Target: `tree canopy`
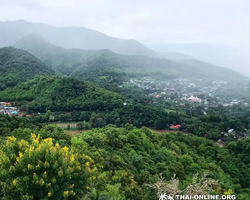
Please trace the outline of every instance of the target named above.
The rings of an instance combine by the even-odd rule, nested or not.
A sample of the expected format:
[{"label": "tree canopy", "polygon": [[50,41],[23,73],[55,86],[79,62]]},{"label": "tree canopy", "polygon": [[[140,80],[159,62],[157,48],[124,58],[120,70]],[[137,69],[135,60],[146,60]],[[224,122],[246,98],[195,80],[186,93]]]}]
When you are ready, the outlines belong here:
[{"label": "tree canopy", "polygon": [[47,110],[56,111],[61,111],[84,110],[88,111],[95,110],[110,110],[114,108],[121,107],[123,103],[123,97],[113,92],[108,91],[95,86],[87,82],[78,80],[73,78],[66,77],[62,78],[52,76],[50,77],[38,77],[21,84],[13,88],[7,89],[1,92],[0,93],[0,100],[16,101],[23,102],[24,107],[23,108],[29,112],[46,112]]},{"label": "tree canopy", "polygon": [[11,86],[12,87],[18,84],[35,77],[37,75],[47,75],[47,76],[55,74],[54,70],[53,70],[41,61],[26,51],[19,49],[18,49],[11,47],[7,47],[3,48],[0,48],[0,75],[1,73],[0,82],[0,91],[6,88]]}]

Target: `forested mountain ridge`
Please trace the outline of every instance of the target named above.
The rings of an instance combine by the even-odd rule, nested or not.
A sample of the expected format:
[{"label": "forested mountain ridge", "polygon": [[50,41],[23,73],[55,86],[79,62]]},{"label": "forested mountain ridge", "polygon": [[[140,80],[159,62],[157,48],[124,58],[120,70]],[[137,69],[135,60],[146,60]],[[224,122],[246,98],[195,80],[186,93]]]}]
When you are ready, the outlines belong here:
[{"label": "forested mountain ridge", "polygon": [[[165,59],[142,56],[137,56],[121,55],[105,49],[96,51],[92,50],[70,49],[65,49],[50,43],[37,35],[30,35],[23,38],[16,43],[15,44],[16,47],[25,49],[40,59],[48,65],[64,74],[89,80],[95,79],[101,76],[107,76],[111,74],[116,75],[122,74],[143,76],[149,77],[172,78],[181,76],[187,78],[206,78],[212,80],[227,80],[240,81],[247,80],[247,78],[240,74],[232,70],[212,65],[193,59],[187,59],[174,61]],[[193,58],[188,56],[187,56],[184,58]]]},{"label": "forested mountain ridge", "polygon": [[0,89],[5,89],[5,88],[10,86],[14,86],[29,79],[33,78],[37,75],[53,75],[56,73],[51,68],[47,66],[41,61],[26,51],[24,50],[18,49],[11,47],[5,47],[0,49],[0,75],[1,73],[0,80]]},{"label": "forested mountain ridge", "polygon": [[114,108],[121,107],[123,102],[123,97],[113,92],[108,91],[97,87],[87,82],[77,80],[77,79],[65,77],[64,78],[54,77],[55,76],[45,77],[41,76],[18,85],[13,88],[9,88],[1,92],[0,93],[0,99],[3,101],[16,101],[21,102],[23,109],[29,112],[46,112],[47,109],[53,111],[64,111],[83,110],[88,111],[105,110],[109,110]]},{"label": "forested mountain ridge", "polygon": [[38,35],[36,34],[32,34],[22,38],[22,39],[18,41],[13,45],[14,47],[23,49],[28,51],[41,60],[49,66],[66,75],[71,75],[76,68],[83,65],[87,57],[95,53],[97,51],[92,50],[72,49],[66,49],[59,46],[54,45],[43,39]]},{"label": "forested mountain ridge", "polygon": [[[64,48],[75,48],[87,50],[93,50],[108,49],[118,54],[132,55],[147,56],[155,58],[163,58],[175,61],[184,60],[188,59],[195,60],[195,58],[190,55],[172,52],[158,52],[148,48],[137,41],[132,39],[128,40],[123,40],[116,38],[110,37],[104,34],[97,31],[84,28],[77,27],[59,28],[44,24],[27,22],[23,20],[16,21],[12,21],[0,22],[0,47],[7,46],[13,46],[20,40],[24,37],[34,34],[39,36],[50,43]],[[216,70],[213,76],[220,73],[224,75],[224,70]],[[209,73],[214,70],[209,70],[205,71]],[[191,65],[196,69],[196,64]],[[199,71],[198,75],[202,75]],[[185,63],[181,62],[182,64],[186,65]],[[205,65],[202,62],[201,65]]]},{"label": "forested mountain ridge", "polygon": [[12,21],[0,22],[0,46],[8,46],[12,45],[25,36],[32,34],[38,34],[44,39],[48,41],[53,44],[66,48],[70,48],[91,49],[97,50],[98,49],[109,49],[117,53],[123,54],[134,55],[143,55],[157,57],[158,55],[156,52],[144,46],[136,40],[123,40],[116,38],[110,37],[104,34],[97,31],[85,28],[76,27],[60,28],[54,27],[49,25],[38,23],[32,23],[21,20],[17,21]]}]

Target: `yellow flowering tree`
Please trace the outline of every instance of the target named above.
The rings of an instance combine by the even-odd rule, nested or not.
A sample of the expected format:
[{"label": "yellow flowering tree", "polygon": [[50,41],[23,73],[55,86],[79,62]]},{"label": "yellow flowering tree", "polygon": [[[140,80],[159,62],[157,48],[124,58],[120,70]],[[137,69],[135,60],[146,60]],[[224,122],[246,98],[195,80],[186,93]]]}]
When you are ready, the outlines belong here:
[{"label": "yellow flowering tree", "polygon": [[54,145],[51,138],[41,139],[37,136],[31,133],[31,142],[29,143],[24,140],[19,141],[14,137],[8,137],[6,144],[0,152],[0,181],[1,191],[4,195],[3,199],[18,199],[22,200],[31,199],[51,199],[55,200],[64,199],[78,199],[86,194],[87,181],[93,171],[95,171],[94,165],[92,159],[85,155],[80,154],[75,150],[64,147],[63,148],[57,143]]}]

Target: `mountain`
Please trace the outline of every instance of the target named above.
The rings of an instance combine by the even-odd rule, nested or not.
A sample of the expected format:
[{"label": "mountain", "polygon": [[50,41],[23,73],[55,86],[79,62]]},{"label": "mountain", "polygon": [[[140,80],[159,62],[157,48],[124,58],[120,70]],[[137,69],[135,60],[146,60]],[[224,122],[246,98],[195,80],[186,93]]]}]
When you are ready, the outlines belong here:
[{"label": "mountain", "polygon": [[[194,67],[198,70],[195,72],[201,76],[204,74],[205,74],[209,77],[215,76],[217,78],[223,80],[228,80],[228,78],[233,77],[240,77],[241,75],[241,74],[237,72],[226,68],[220,67],[204,62],[194,59],[186,59],[182,60],[177,61],[188,66]],[[245,80],[247,80],[247,78],[245,77],[241,77]]]},{"label": "mountain", "polygon": [[95,86],[87,82],[82,81],[75,79],[71,77],[65,77],[61,78],[53,76],[48,77],[44,76],[41,76],[18,85],[13,88],[9,88],[1,92],[0,93],[0,99],[3,101],[14,101],[23,102],[22,108],[30,112],[46,112],[46,108],[52,111],[66,111],[81,110],[88,111],[105,110],[109,110],[121,106],[123,102],[123,98],[119,95],[113,92],[108,91]]},{"label": "mountain", "polygon": [[32,23],[22,20],[18,21],[12,21],[0,22],[0,47],[7,46],[11,46],[15,44],[24,37],[30,37],[30,35],[37,35],[49,43],[64,48],[69,49],[73,48],[87,50],[95,50],[108,49],[118,54],[142,56],[147,56],[155,58],[163,58],[175,61],[186,59],[194,59],[194,57],[210,63],[216,63],[216,65],[228,67],[244,74],[248,65],[245,55],[243,60],[241,55],[239,58],[238,50],[226,47],[221,48],[217,48],[217,46],[209,45],[202,46],[196,45],[196,46],[181,44],[174,44],[148,45],[147,47],[135,40],[122,40],[117,38],[111,37],[97,31],[81,27],[68,27],[64,28],[60,27],[54,27],[49,25],[38,23]]},{"label": "mountain", "polygon": [[[165,79],[168,78],[173,78],[181,76],[187,78],[207,78],[211,80],[228,80],[239,81],[246,80],[246,77],[232,70],[208,64],[194,59],[190,56],[186,55],[178,56],[175,54],[170,54],[172,58],[175,57],[175,61],[172,60],[142,56],[120,55],[106,49],[100,50],[96,50],[66,49],[52,44],[36,35],[30,35],[23,38],[16,43],[15,44],[16,47],[25,49],[40,59],[48,65],[66,75],[93,81],[93,80],[103,76],[115,76],[119,75],[153,77]],[[180,60],[176,58],[181,58]]]},{"label": "mountain", "polygon": [[28,51],[41,60],[46,64],[49,66],[65,75],[72,75],[73,71],[79,67],[86,67],[86,63],[88,58],[100,50],[91,50],[73,49],[75,48],[68,49],[57,46],[50,43],[39,36],[35,34],[33,34],[31,35],[26,36],[13,45],[15,46],[15,47],[23,49]]},{"label": "mountain", "polygon": [[163,58],[176,61],[180,60],[189,59],[195,59],[194,57],[187,54],[180,53],[174,52],[159,52],[157,53],[163,57]]},{"label": "mountain", "polygon": [[178,44],[174,43],[170,44],[169,43],[165,44],[154,44],[146,45],[147,47],[156,51],[165,52],[176,52],[184,54],[188,54],[193,56],[199,60],[200,60],[220,66],[223,66],[232,69],[241,73],[246,76],[250,76],[250,69],[249,48],[240,46],[236,46],[219,44],[208,44],[190,43]]},{"label": "mountain", "polygon": [[70,75],[74,66],[78,66],[82,61],[86,55],[90,54],[95,51],[91,50],[73,49],[67,49],[54,45],[43,39],[39,36],[35,34],[31,34],[31,35],[26,36],[14,44],[15,47],[23,49],[28,51],[41,60],[49,66],[66,75]]},{"label": "mountain", "polygon": [[33,23],[27,22],[23,20],[13,21],[0,22],[0,47],[7,46],[11,46],[19,40],[24,37],[31,34],[39,34],[42,38],[55,45],[65,48],[78,48],[87,50],[91,49],[93,50],[104,49],[108,49],[115,52],[120,54],[135,55],[142,55],[156,57],[159,55],[156,52],[144,46],[136,40],[122,40],[117,38],[111,37],[97,31],[84,28],[77,27],[59,28],[39,23]]},{"label": "mountain", "polygon": [[14,86],[21,82],[23,82],[29,79],[33,78],[37,75],[53,75],[55,74],[54,70],[53,70],[47,66],[41,61],[26,51],[24,50],[18,49],[11,47],[6,47],[4,48],[0,48],[0,75],[1,73],[0,80],[0,89],[5,89],[5,88],[10,86]]},{"label": "mountain", "polygon": [[[140,56],[133,56],[117,54],[107,49],[97,50],[68,49],[63,48],[52,44],[46,41],[37,35],[30,35],[23,38],[13,45],[16,47],[24,49],[30,52],[41,60],[48,65],[64,74],[71,76],[75,76],[79,77],[83,75],[90,77],[92,74],[96,76],[100,76],[105,75],[106,72],[111,73],[122,73],[143,74],[145,75],[152,72],[164,72],[170,75],[174,75],[180,72],[176,70],[182,66],[178,63],[170,60],[160,59],[155,59],[150,57]],[[105,71],[103,75],[103,70]]]}]

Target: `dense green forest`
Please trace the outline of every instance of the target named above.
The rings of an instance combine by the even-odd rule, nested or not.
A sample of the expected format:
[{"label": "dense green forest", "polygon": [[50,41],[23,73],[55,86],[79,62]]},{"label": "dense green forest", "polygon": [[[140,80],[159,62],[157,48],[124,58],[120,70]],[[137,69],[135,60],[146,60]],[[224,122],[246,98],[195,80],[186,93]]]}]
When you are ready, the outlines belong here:
[{"label": "dense green forest", "polygon": [[[113,124],[119,127],[127,123],[132,124],[138,128],[144,126],[155,129],[170,129],[171,125],[181,124],[180,130],[202,137],[207,137],[208,139],[215,140],[221,139],[224,141],[231,141],[239,139],[239,138],[249,136],[249,109],[245,109],[239,106],[235,107],[234,112],[228,112],[223,109],[211,110],[205,115],[201,113],[199,107],[190,109],[190,107],[180,111],[169,112],[165,107],[157,105],[151,105],[144,102],[132,101],[125,106],[108,111],[75,111],[66,114],[62,112],[51,112],[49,109],[46,113],[36,114],[31,118],[38,123],[43,123],[51,121],[49,116],[54,115],[54,121],[68,122],[78,122],[79,129],[85,129],[103,127],[109,124]],[[229,129],[234,129],[233,134],[226,135]]]},{"label": "dense green forest", "polygon": [[[40,77],[23,83],[13,88],[6,89],[5,91],[0,92],[0,101],[17,101],[17,106],[27,113],[31,113],[33,121],[39,123],[45,123],[51,121],[49,117],[54,116],[53,121],[69,122],[70,121],[79,122],[79,127],[84,128],[92,128],[103,127],[109,124],[113,124],[119,127],[127,123],[129,123],[139,128],[143,126],[149,127],[155,129],[168,129],[173,124],[181,124],[181,130],[198,136],[205,137],[214,140],[222,139],[225,141],[235,140],[241,137],[248,135],[249,123],[249,109],[244,106],[239,105],[231,107],[230,111],[224,107],[209,108],[206,115],[203,114],[202,107],[197,106],[193,108],[188,104],[178,109],[170,104],[153,104],[149,103],[144,99],[127,99],[116,93],[108,91],[92,85],[92,84],[72,78],[46,77]],[[230,129],[234,129],[234,134],[230,136],[221,135],[221,132],[226,132]],[[168,112],[168,109],[173,109],[175,112]],[[83,122],[88,125],[85,126],[81,125]],[[34,113],[40,113],[39,115]]]},{"label": "dense green forest", "polygon": [[7,199],[52,199],[87,199],[92,200],[107,199],[111,200],[122,199],[142,199],[153,200],[157,198],[156,192],[145,185],[157,182],[160,173],[167,182],[175,173],[180,181],[179,188],[182,189],[192,182],[193,175],[197,173],[208,173],[210,179],[220,180],[220,186],[214,189],[215,194],[227,194],[227,191],[232,190],[239,200],[247,200],[250,192],[250,181],[248,139],[243,139],[236,142],[230,142],[223,149],[205,138],[200,138],[190,135],[184,135],[180,132],[176,134],[162,133],[156,133],[145,127],[137,129],[131,125],[127,124],[121,128],[110,126],[89,131],[77,136],[72,136],[56,125],[46,125],[41,128],[18,128],[8,132],[9,138],[1,139],[0,161],[1,177],[0,175],[1,195]]},{"label": "dense green forest", "polygon": [[[148,105],[145,101],[138,99],[133,100],[129,99],[127,100],[119,94],[102,89],[84,81],[80,81],[76,79],[67,77],[61,78],[50,76],[52,77],[39,77],[0,92],[0,101],[17,101],[16,105],[28,114],[40,113],[38,117],[33,116],[33,120],[41,123],[48,122],[51,115],[55,116],[55,120],[65,121],[86,121],[90,123],[92,128],[102,127],[108,124],[115,124],[120,127],[123,124],[130,123],[138,127],[144,126],[161,129],[167,128],[173,123],[181,123],[181,115],[177,113],[169,113],[163,109],[165,108],[160,106]],[[74,111],[70,114],[64,114],[65,111]]]},{"label": "dense green forest", "polygon": [[20,83],[35,77],[37,75],[54,75],[54,70],[53,70],[38,59],[26,51],[19,49],[18,49],[11,47],[0,48],[0,75],[1,73],[0,80],[0,90],[2,90],[6,88],[7,87],[12,87]]},{"label": "dense green forest", "polygon": [[[109,124],[113,124],[119,127],[127,123],[132,124],[138,128],[144,126],[155,129],[168,129],[173,124],[182,124],[180,130],[199,136],[208,138],[214,140],[223,139],[223,141],[231,141],[249,135],[248,131],[249,127],[249,116],[250,110],[246,107],[242,105],[236,105],[228,109],[222,106],[208,109],[206,115],[203,114],[203,108],[199,106],[192,107],[188,104],[178,108],[170,103],[160,104],[153,104],[149,102],[144,98],[138,98],[139,94],[135,94],[136,99],[126,98],[118,94],[95,86],[87,82],[67,77],[61,78],[52,76],[50,77],[39,77],[0,92],[0,101],[17,101],[16,105],[24,112],[31,114],[33,122],[39,123],[43,123],[55,121],[70,122],[79,122],[79,128],[92,128],[103,127]],[[227,136],[220,134],[226,132],[230,129],[234,129],[234,134]],[[169,109],[174,112],[168,112]],[[50,119],[53,115],[53,120]]]},{"label": "dense green forest", "polygon": [[91,84],[87,82],[76,80],[78,79],[70,78],[66,77],[62,78],[52,76],[50,77],[38,77],[21,84],[17,85],[16,87],[4,90],[0,94],[0,99],[3,101],[20,101],[20,107],[28,112],[46,112],[47,110],[56,111],[64,111],[81,110],[85,111],[106,110],[111,110],[114,108],[121,107],[124,101],[123,97],[115,93],[102,89]]}]

